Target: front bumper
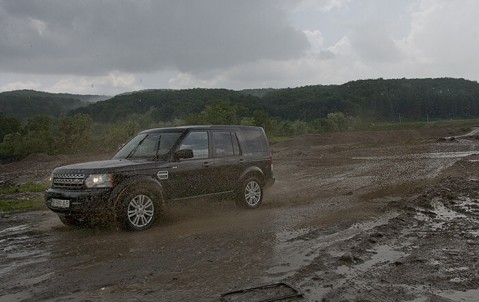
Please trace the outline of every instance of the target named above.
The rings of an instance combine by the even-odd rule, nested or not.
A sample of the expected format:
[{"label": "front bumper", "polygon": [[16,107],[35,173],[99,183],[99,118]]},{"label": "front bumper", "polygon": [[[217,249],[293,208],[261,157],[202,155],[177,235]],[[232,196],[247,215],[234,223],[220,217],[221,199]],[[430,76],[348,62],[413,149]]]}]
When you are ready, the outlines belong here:
[{"label": "front bumper", "polygon": [[[45,202],[48,208],[54,212],[68,216],[83,216],[108,211],[111,207],[109,200],[111,193],[111,188],[106,188],[104,189],[94,189],[78,191],[70,191],[58,189],[48,189],[45,193]],[[51,203],[53,199],[68,201],[68,207],[55,206]]]}]

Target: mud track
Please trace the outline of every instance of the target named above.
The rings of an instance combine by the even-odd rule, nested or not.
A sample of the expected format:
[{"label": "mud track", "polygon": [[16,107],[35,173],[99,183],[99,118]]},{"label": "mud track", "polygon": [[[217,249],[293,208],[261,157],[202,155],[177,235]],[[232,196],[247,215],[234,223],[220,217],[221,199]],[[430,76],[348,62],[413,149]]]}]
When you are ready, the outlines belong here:
[{"label": "mud track", "polygon": [[[219,301],[222,293],[285,281],[304,295],[289,301],[476,301],[479,294],[479,155],[479,141],[473,136],[465,136],[457,129],[426,129],[410,131],[340,133],[304,136],[272,146],[277,183],[267,193],[264,203],[259,209],[252,211],[237,209],[232,201],[204,200],[170,204],[162,220],[150,230],[138,234],[108,229],[72,229],[63,226],[55,215],[46,210],[13,214],[0,214],[0,301]],[[40,161],[32,157],[26,161],[1,167],[1,179],[11,181],[47,177],[53,167],[70,159],[44,158]],[[229,301],[252,301],[264,299],[262,291],[253,296],[237,296]]]}]

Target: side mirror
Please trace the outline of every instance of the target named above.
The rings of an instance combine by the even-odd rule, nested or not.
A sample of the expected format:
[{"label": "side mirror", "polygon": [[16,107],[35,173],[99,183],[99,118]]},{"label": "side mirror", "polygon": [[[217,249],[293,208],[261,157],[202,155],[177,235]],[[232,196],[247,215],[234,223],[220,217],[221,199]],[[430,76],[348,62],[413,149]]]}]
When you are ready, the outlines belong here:
[{"label": "side mirror", "polygon": [[182,149],[184,150],[179,150],[175,152],[175,159],[187,159],[192,158],[194,157],[192,149]]}]

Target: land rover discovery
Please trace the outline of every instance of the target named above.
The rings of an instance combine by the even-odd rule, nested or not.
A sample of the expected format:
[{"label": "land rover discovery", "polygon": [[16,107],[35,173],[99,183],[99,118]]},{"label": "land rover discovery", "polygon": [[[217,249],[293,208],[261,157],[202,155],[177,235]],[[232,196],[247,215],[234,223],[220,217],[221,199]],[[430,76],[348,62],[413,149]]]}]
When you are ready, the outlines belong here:
[{"label": "land rover discovery", "polygon": [[274,183],[271,155],[267,138],[262,128],[247,126],[188,126],[182,127],[149,129],[139,133],[118,151],[111,160],[82,163],[59,167],[53,170],[51,187],[44,193],[47,207],[56,213],[65,225],[74,225],[91,222],[92,217],[110,217],[124,228],[132,230],[145,230],[153,224],[162,211],[165,202],[197,197],[228,194],[233,197],[238,206],[251,209],[259,207],[263,199],[263,190]]}]

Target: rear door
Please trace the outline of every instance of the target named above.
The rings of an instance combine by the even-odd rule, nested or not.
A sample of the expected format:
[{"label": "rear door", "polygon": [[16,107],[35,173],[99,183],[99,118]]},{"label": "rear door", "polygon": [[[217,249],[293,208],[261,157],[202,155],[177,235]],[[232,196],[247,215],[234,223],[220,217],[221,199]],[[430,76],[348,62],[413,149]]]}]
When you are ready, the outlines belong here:
[{"label": "rear door", "polygon": [[215,163],[214,172],[215,170],[214,180],[217,185],[216,192],[223,192],[235,190],[243,167],[242,163],[243,161],[237,135],[235,131],[216,130],[212,132],[213,154],[215,158]]}]

